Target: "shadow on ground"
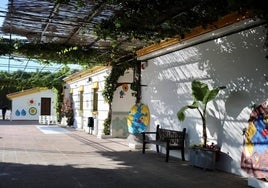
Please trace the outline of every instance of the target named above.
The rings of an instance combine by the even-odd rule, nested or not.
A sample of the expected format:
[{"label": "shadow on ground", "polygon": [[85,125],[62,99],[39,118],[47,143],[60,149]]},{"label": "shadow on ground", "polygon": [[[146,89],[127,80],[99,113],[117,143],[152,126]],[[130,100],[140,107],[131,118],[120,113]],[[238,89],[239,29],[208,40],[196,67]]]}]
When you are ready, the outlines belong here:
[{"label": "shadow on ground", "polygon": [[179,159],[171,157],[170,161],[166,164],[164,155],[150,151],[143,155],[140,151],[131,151],[116,152],[98,152],[108,160],[117,164],[115,165],[110,165],[104,161],[103,164],[96,167],[77,167],[76,164],[69,164],[64,166],[50,165],[43,165],[7,163],[0,163],[0,188],[52,188],[56,187],[73,188],[89,187],[98,188],[144,188],[173,188],[178,187],[183,188],[196,187],[200,188],[204,187],[227,188],[234,188],[247,187],[247,183],[246,180],[240,177],[225,173],[214,171],[207,171],[190,166],[189,166],[188,162],[184,162]]}]

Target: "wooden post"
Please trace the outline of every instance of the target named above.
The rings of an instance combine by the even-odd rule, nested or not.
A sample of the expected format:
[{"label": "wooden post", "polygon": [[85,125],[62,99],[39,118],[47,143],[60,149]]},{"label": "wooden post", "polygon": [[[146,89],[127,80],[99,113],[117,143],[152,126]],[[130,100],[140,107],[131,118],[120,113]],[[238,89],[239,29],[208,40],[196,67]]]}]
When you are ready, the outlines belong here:
[{"label": "wooden post", "polygon": [[136,93],[137,91],[136,98],[136,103],[140,103],[141,99],[141,61],[136,61],[135,64],[134,79],[136,80],[133,80],[136,85],[137,90]]}]

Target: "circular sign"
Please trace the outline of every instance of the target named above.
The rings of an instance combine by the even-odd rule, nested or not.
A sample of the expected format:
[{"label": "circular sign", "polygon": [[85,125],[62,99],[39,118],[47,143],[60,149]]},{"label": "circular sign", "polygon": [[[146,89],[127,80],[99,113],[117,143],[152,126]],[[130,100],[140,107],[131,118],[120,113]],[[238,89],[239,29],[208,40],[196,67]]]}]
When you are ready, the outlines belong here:
[{"label": "circular sign", "polygon": [[29,110],[29,114],[31,115],[35,115],[37,113],[37,109],[34,107],[30,107]]}]

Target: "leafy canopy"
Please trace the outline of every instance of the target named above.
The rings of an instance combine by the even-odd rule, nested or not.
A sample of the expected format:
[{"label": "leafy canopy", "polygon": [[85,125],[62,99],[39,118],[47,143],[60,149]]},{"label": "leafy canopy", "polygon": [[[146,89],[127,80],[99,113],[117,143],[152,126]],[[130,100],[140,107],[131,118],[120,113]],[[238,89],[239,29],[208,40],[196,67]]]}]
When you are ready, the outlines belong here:
[{"label": "leafy canopy", "polygon": [[[205,27],[228,13],[236,11],[242,14],[247,11],[252,11],[257,17],[268,21],[268,12],[265,0],[201,0],[157,0],[153,1],[149,0],[95,0],[94,3],[104,3],[114,8],[114,14],[108,19],[104,19],[96,23],[93,28],[84,28],[85,30],[89,29],[93,31],[99,39],[108,39],[113,42],[112,49],[108,51],[103,51],[100,49],[93,49],[89,47],[81,46],[67,46],[63,44],[54,44],[51,40],[51,44],[32,44],[20,42],[16,42],[11,45],[0,44],[0,55],[15,53],[21,54],[29,58],[41,59],[45,61],[61,63],[75,63],[86,66],[91,67],[95,65],[102,64],[109,62],[113,62],[115,58],[117,59],[126,55],[135,54],[135,50],[128,50],[125,48],[119,48],[122,38],[131,42],[139,40],[145,46],[173,37],[179,37],[183,38],[185,34],[200,25]],[[72,5],[76,9],[92,2],[85,0],[77,0],[75,4],[70,2],[70,0],[54,0],[55,3],[59,3]],[[133,56],[128,56],[132,58]]]}]

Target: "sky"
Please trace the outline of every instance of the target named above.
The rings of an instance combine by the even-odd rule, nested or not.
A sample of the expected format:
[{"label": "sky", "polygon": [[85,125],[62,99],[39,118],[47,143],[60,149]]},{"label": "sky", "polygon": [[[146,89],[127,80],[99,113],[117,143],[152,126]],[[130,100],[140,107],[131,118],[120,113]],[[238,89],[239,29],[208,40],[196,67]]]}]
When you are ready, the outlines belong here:
[{"label": "sky", "polygon": [[[10,58],[10,56],[0,56],[0,71],[6,71],[11,73],[12,72],[19,70],[29,72],[36,72],[36,70],[43,71],[47,71],[54,72],[59,70],[65,65],[59,64],[51,64],[50,66],[41,64],[36,60],[30,60],[19,57],[14,57]],[[2,27],[5,15],[5,12],[7,12],[8,2],[8,0],[0,0],[0,28]],[[69,64],[71,65],[67,65],[72,69],[76,69],[81,70],[81,66],[73,64]],[[10,38],[10,36],[3,35],[3,34],[0,30],[0,38]],[[14,38],[15,36],[12,37],[12,34],[11,37]]]},{"label": "sky", "polygon": [[1,10],[0,17],[1,15],[0,20],[0,25],[2,26],[3,19],[4,13],[2,13],[2,11],[6,11],[7,10],[7,6],[8,0],[0,0],[0,12]]}]

